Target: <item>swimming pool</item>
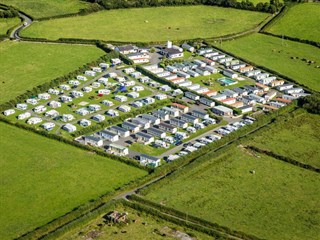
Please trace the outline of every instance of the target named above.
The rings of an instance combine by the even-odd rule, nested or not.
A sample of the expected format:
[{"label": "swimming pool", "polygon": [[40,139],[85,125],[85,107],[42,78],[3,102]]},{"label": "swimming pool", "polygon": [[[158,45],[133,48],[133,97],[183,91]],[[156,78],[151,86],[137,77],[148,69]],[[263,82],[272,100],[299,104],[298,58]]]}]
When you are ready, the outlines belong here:
[{"label": "swimming pool", "polygon": [[224,78],[220,78],[219,77],[218,82],[225,86],[234,85],[232,84],[237,84],[238,82],[239,81],[231,80],[233,79],[222,77]]}]

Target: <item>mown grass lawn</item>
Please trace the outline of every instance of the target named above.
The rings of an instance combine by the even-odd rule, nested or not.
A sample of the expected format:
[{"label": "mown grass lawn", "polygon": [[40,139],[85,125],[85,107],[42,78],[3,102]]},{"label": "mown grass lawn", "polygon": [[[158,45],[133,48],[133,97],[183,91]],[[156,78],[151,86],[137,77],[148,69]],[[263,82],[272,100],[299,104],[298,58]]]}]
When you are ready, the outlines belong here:
[{"label": "mown grass lawn", "polygon": [[107,11],[103,11],[85,16],[66,18],[40,22],[35,23],[27,29],[23,30],[22,35],[30,37],[39,37],[51,39],[66,38],[96,39],[122,41],[127,42],[134,41],[144,42],[173,40],[214,37],[235,33],[253,28],[269,16],[268,14],[256,12],[199,5],[200,6],[190,6],[168,7],[149,8],[123,9]]},{"label": "mown grass lawn", "polygon": [[297,161],[315,166],[316,167],[320,168],[320,137],[318,133],[320,132],[320,115],[310,114],[303,111],[299,111],[293,116],[285,120],[278,121],[269,127],[262,130],[256,134],[244,144],[256,146],[262,149],[268,150],[280,155],[289,157]]},{"label": "mown grass lawn", "polygon": [[289,8],[288,12],[282,17],[272,25],[269,27],[267,31],[275,34],[282,35],[286,35],[292,37],[320,42],[320,29],[319,25],[320,17],[320,3],[306,3],[304,4],[297,4]]},{"label": "mown grass lawn", "polygon": [[[258,158],[239,147],[231,146],[229,150],[225,149],[223,153],[214,159],[203,161],[200,164],[196,162],[188,166],[185,170],[175,174],[150,187],[143,192],[146,198],[156,202],[221,225],[227,226],[232,229],[255,235],[263,239],[298,239],[317,239],[319,235],[319,225],[320,221],[319,202],[320,194],[319,190],[320,178],[319,174],[308,170],[297,167],[263,155]],[[249,172],[255,169],[255,175]]]},{"label": "mown grass lawn", "polygon": [[158,156],[165,152],[166,151],[170,150],[169,149],[161,148],[157,148],[149,145],[145,145],[140,143],[133,143],[129,148],[130,150],[135,151],[140,153],[145,154],[152,156]]},{"label": "mown grass lawn", "polygon": [[[219,91],[225,89],[231,89],[237,87],[242,87],[246,85],[253,85],[255,81],[251,80],[236,80],[239,82],[236,84],[227,86],[223,86],[222,84],[217,81],[220,78],[224,78],[225,76],[219,73],[215,74],[214,74],[207,76],[201,76],[188,79],[193,82],[195,84],[199,84],[204,87],[206,87],[211,90],[214,90]],[[208,82],[206,81],[211,81],[211,85],[210,86],[204,83]]]},{"label": "mown grass lawn", "polygon": [[[132,239],[155,240],[172,239],[177,239],[177,231],[189,234],[191,236],[197,239],[206,240],[214,240],[215,238],[188,228],[183,227],[164,220],[156,217],[144,212],[138,211],[126,206],[121,206],[120,204],[114,209],[117,211],[123,213],[125,212],[128,213],[129,224],[124,225],[116,224],[107,224],[102,216],[92,221],[86,225],[76,228],[65,235],[60,239],[67,240],[81,240],[85,238],[90,232],[95,231],[100,232],[99,239],[110,239],[115,240]],[[162,233],[166,234],[166,236],[161,236]],[[98,225],[103,226],[98,228]]]},{"label": "mown grass lawn", "polygon": [[[261,34],[254,34],[252,35],[223,43],[219,47],[236,55],[242,57],[259,65],[261,65],[274,70],[295,80],[298,82],[318,91],[320,90],[320,81],[319,77],[320,73],[320,68],[316,67],[320,65],[320,49],[310,45],[295,42]],[[315,61],[315,63],[310,65],[303,59]]]},{"label": "mown grass lawn", "polygon": [[6,35],[7,31],[12,27],[16,26],[17,25],[21,22],[19,18],[0,18],[0,35]]},{"label": "mown grass lawn", "polygon": [[95,60],[104,54],[104,52],[96,47],[75,45],[56,44],[23,43],[8,41],[0,42],[0,103],[13,99],[18,95],[39,85],[61,76],[77,69],[84,64]]},{"label": "mown grass lawn", "polygon": [[83,9],[88,8],[89,4],[83,1],[77,0],[67,0],[69,1],[61,0],[5,0],[0,0],[0,2],[9,6],[13,6],[22,11],[30,15],[35,18],[49,17],[54,16],[72,13],[76,13]]},{"label": "mown grass lawn", "polygon": [[1,194],[0,199],[0,240],[12,239],[22,234],[46,223],[70,211],[74,208],[113,190],[135,179],[143,176],[147,174],[145,171],[102,157],[93,154],[65,144],[57,142],[0,122],[0,130],[1,134],[0,143],[0,150],[1,154],[0,161],[0,190]]}]

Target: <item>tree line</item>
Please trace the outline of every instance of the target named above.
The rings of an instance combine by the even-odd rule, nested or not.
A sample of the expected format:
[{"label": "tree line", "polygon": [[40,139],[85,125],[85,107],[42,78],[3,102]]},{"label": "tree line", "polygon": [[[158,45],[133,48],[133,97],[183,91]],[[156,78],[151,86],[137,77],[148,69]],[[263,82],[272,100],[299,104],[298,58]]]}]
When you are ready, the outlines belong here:
[{"label": "tree line", "polygon": [[320,114],[320,93],[315,93],[299,99],[298,100],[298,105],[303,108],[307,110],[309,112],[315,114]]},{"label": "tree line", "polygon": [[19,16],[19,12],[15,9],[11,7],[4,7],[0,6],[0,18],[12,18],[17,17]]},{"label": "tree line", "polygon": [[248,0],[242,0],[241,2],[236,0],[87,0],[85,1],[101,5],[104,8],[110,10],[110,9],[129,8],[157,7],[162,6],[167,6],[190,5],[197,5],[201,4],[213,6],[217,6],[231,8],[241,9],[253,11],[258,11],[263,12],[274,13],[280,10],[283,5],[279,0],[270,0],[270,2],[266,2],[264,3],[260,2],[255,7],[254,3]]}]

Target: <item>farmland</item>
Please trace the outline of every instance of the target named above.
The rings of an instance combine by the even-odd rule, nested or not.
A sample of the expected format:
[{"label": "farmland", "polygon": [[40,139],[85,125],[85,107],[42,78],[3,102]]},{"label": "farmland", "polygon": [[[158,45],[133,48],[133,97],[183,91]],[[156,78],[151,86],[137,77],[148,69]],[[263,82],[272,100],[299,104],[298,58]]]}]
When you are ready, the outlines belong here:
[{"label": "farmland", "polygon": [[124,9],[107,11],[103,11],[85,16],[58,19],[34,23],[28,28],[22,31],[22,36],[35,37],[40,37],[49,39],[68,38],[95,39],[121,41],[127,42],[134,41],[144,42],[186,39],[215,37],[239,32],[253,28],[269,16],[268,14],[248,11],[207,6],[185,6],[183,7],[162,7],[156,8]]},{"label": "farmland", "polygon": [[[188,214],[200,217],[206,220],[267,239],[316,239],[318,235],[320,218],[318,200],[320,196],[318,189],[320,182],[319,174],[285,163],[263,155],[259,157],[239,147],[234,146],[225,151],[215,158],[209,161],[196,162],[188,166],[183,172],[177,173],[145,190],[146,198],[169,207],[173,207]],[[255,170],[254,174],[249,171]]]},{"label": "farmland", "polygon": [[28,90],[29,90],[38,85],[46,82],[75,70],[80,66],[88,62],[90,62],[105,54],[102,50],[91,46],[46,44],[30,43],[22,43],[6,41],[0,43],[0,70],[2,74],[0,76],[1,87],[0,94],[1,96],[0,103],[7,101]]},{"label": "farmland", "polygon": [[299,115],[290,118],[285,121],[280,121],[266,130],[262,130],[259,134],[254,135],[254,137],[245,144],[256,146],[262,149],[268,150],[280,155],[286,156],[298,161],[320,168],[320,163],[319,159],[320,153],[320,148],[319,143],[320,139],[318,134],[320,131],[320,116],[301,112]]},{"label": "farmland", "polygon": [[0,187],[1,196],[0,201],[0,239],[11,239],[48,222],[62,215],[76,207],[115,189],[132,180],[144,176],[146,172],[109,159],[100,157],[88,152],[25,131],[5,124],[1,122],[0,129],[2,136],[0,139],[1,160]]},{"label": "farmland", "polygon": [[20,23],[20,19],[18,18],[0,18],[0,35],[5,35],[10,28],[15,26],[19,24]]},{"label": "farmland", "polygon": [[298,4],[294,6],[289,8],[288,12],[281,18],[272,25],[267,31],[276,34],[280,35],[284,35],[292,37],[320,42],[320,33],[319,22],[320,8],[320,4],[316,3],[309,3],[305,4]]},{"label": "farmland", "polygon": [[5,5],[13,6],[22,11],[30,15],[35,18],[49,17],[53,16],[79,12],[80,8],[81,9],[87,8],[88,4],[82,1],[78,0],[70,0],[66,1],[62,0],[22,0],[24,1],[18,0],[0,0],[0,3],[7,4]]},{"label": "farmland", "polygon": [[[305,85],[312,89],[319,91],[320,89],[319,80],[320,68],[316,68],[320,63],[320,49],[309,45],[264,35],[262,34],[254,34],[249,36],[223,43],[219,47],[236,55],[262,66],[272,69],[293,79],[300,83]],[[310,64],[306,62],[308,60],[315,62]]]},{"label": "farmland", "polygon": [[[62,237],[61,239],[68,240],[72,240],[83,239],[84,237],[94,233],[99,234],[99,239],[111,239],[115,240],[130,239],[159,240],[164,239],[178,239],[174,236],[179,233],[177,231],[185,233],[202,240],[210,239],[212,240],[213,238],[206,235],[187,228],[184,228],[175,224],[168,222],[150,215],[144,212],[137,211],[131,208],[124,206],[119,205],[115,208],[118,212],[122,213],[124,212],[128,213],[129,224],[125,225],[117,224],[107,224],[102,216],[79,229],[76,229]],[[162,236],[163,232],[167,236]]]}]

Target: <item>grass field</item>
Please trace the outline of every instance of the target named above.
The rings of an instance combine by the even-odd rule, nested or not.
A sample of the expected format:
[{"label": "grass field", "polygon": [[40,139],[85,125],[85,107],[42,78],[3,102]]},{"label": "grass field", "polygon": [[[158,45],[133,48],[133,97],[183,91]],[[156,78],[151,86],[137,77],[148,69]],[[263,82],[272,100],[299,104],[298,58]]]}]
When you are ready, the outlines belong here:
[{"label": "grass field", "polygon": [[19,43],[10,41],[0,42],[0,87],[0,103],[7,101],[14,98],[18,95],[38,85],[49,81],[55,78],[75,70],[80,66],[88,62],[95,60],[105,53],[101,50],[92,46],[88,46],[57,44]]},{"label": "grass field", "polygon": [[[319,202],[320,194],[319,190],[320,178],[319,174],[291,165],[263,155],[259,158],[239,147],[233,146],[214,159],[192,164],[185,170],[175,174],[150,187],[144,193],[148,199],[202,218],[249,234],[253,234],[264,239],[298,239],[318,239],[320,220]],[[255,175],[249,172],[255,169]]]},{"label": "grass field", "polygon": [[320,168],[320,144],[319,146],[320,138],[319,134],[320,130],[320,116],[318,115],[301,112],[299,114],[284,121],[280,121],[257,134],[250,140],[246,142],[246,144],[256,146],[262,149],[268,150],[280,155],[286,156],[298,161]]},{"label": "grass field", "polygon": [[11,239],[17,236],[31,230],[52,220],[62,215],[76,207],[115,189],[132,180],[146,175],[145,171],[105,158],[101,157],[68,145],[1,123],[0,124],[0,130],[1,134],[0,143],[0,150],[1,154],[0,163],[0,190],[1,194],[0,199],[0,240]]},{"label": "grass field", "polygon": [[[117,240],[130,239],[157,240],[182,239],[177,237],[178,231],[200,240],[213,240],[214,238],[199,232],[171,223],[150,215],[144,212],[138,211],[128,207],[119,205],[114,209],[122,213],[126,212],[128,215],[129,224],[125,225],[117,224],[107,224],[102,216],[86,225],[80,228],[74,230],[59,239],[70,240],[80,240],[88,237],[94,233],[99,234],[99,239],[108,239]],[[165,236],[160,235],[165,233]]]},{"label": "grass field", "polygon": [[130,9],[124,9],[107,11],[103,11],[86,16],[66,18],[34,23],[28,28],[22,31],[22,36],[35,37],[41,37],[50,39],[67,38],[75,38],[126,41],[124,42],[137,41],[143,42],[187,39],[215,37],[240,32],[252,28],[267,18],[268,14],[256,12],[207,6],[184,6],[182,7],[169,7]]},{"label": "grass field", "polygon": [[[300,83],[305,85],[315,90],[320,91],[320,81],[319,77],[320,73],[320,68],[315,67],[320,65],[320,49],[309,45],[286,40],[261,34],[255,34],[235,40],[222,43],[219,47],[255,63],[266,67],[272,69],[293,79]],[[315,63],[309,65],[304,59],[315,61]]]},{"label": "grass field", "polygon": [[35,18],[49,17],[54,16],[72,13],[77,13],[81,9],[87,8],[88,5],[89,4],[79,0],[67,0],[69,1],[61,0],[22,0],[24,1],[18,0],[0,0],[0,3],[7,4],[5,5],[13,6]]},{"label": "grass field", "polygon": [[15,26],[19,24],[20,23],[20,19],[18,18],[0,18],[0,35],[5,35],[10,28]]},{"label": "grass field", "polygon": [[313,41],[320,42],[320,30],[319,26],[320,16],[320,3],[307,3],[305,4],[298,4],[290,7],[287,13],[267,30],[269,32],[280,35],[286,35],[292,37],[296,37],[302,39],[312,40]]}]

